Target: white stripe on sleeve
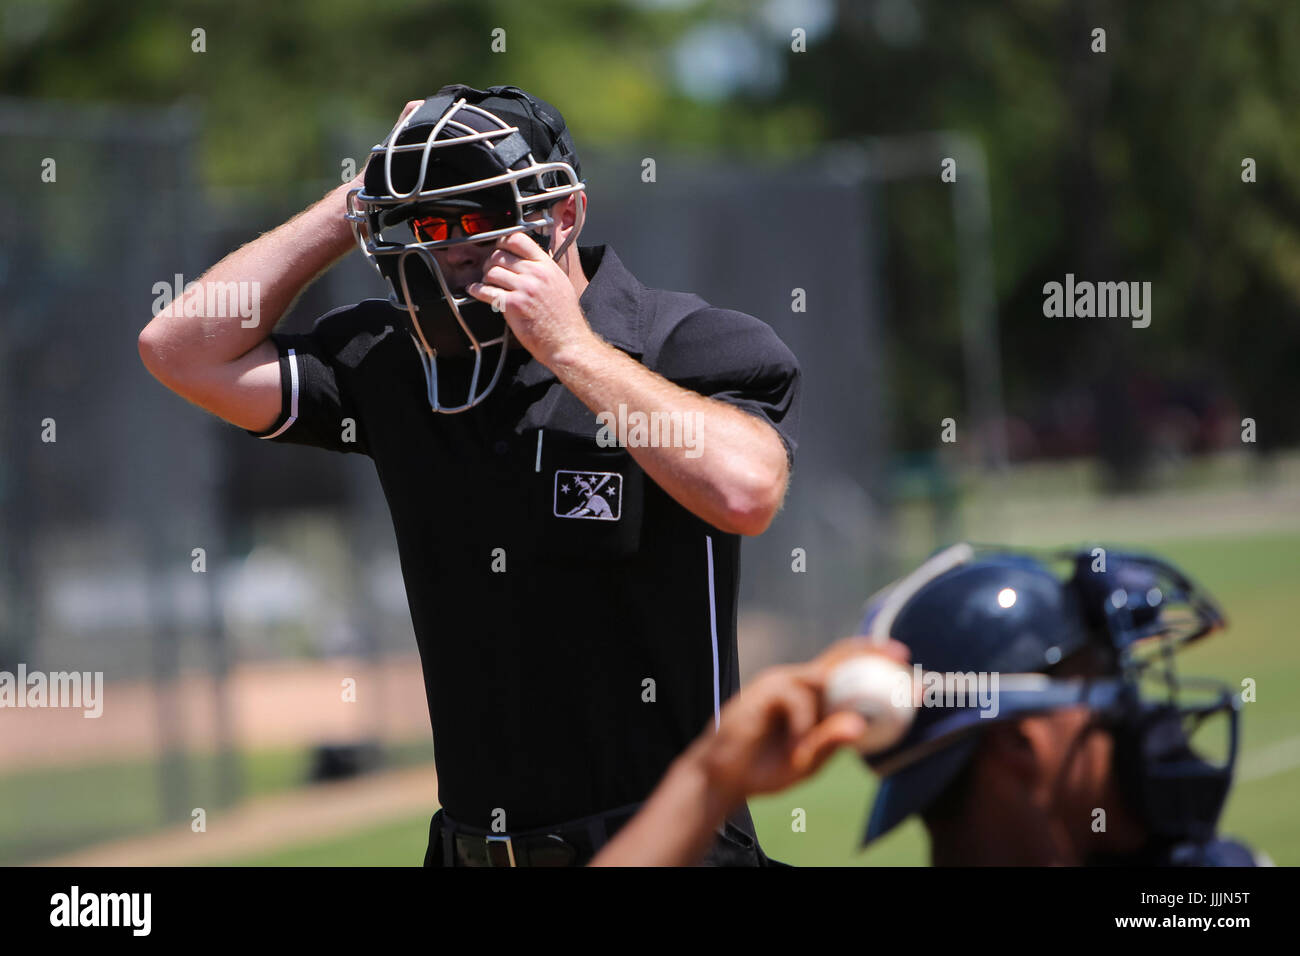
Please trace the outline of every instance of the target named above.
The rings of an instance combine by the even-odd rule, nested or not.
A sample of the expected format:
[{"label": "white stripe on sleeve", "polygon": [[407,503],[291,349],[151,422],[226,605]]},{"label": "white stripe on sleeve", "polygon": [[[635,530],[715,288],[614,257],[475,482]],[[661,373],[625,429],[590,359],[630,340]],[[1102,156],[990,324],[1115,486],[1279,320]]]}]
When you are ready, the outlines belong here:
[{"label": "white stripe on sleeve", "polygon": [[282,426],[273,433],[260,437],[264,439],[272,439],[283,433],[295,422],[298,415],[299,393],[299,376],[295,350],[291,348],[287,353],[290,371],[290,411],[289,416]]}]

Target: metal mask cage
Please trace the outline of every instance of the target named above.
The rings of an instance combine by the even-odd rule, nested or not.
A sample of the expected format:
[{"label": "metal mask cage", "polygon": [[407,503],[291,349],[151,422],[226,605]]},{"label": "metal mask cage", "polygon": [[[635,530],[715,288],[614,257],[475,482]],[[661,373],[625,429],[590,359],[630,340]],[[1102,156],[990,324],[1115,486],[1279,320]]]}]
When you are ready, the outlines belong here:
[{"label": "metal mask cage", "polygon": [[[461,97],[445,111],[422,140],[398,143],[419,111],[415,110],[395,126],[386,139],[371,149],[368,164],[382,162],[384,194],[369,194],[365,185],[347,192],[345,216],[364,255],[390,286],[389,303],[409,314],[411,335],[425,373],[430,406],[433,412],[451,414],[465,411],[481,403],[498,383],[505,365],[511,337],[508,323],[500,316],[500,333],[482,340],[470,326],[472,314],[485,315],[490,307],[468,295],[457,295],[450,287],[433,252],[460,244],[493,242],[517,232],[542,232],[553,227],[554,219],[544,207],[586,188],[571,165],[564,162],[537,162],[526,146],[520,154],[520,130]],[[464,197],[487,190],[496,191],[516,208],[512,225],[470,236],[431,242],[412,242],[409,235],[385,239],[385,228],[392,229],[391,213],[416,212],[421,205]],[[438,387],[437,352],[421,322],[409,270],[414,260],[432,275],[444,302],[473,356],[465,402],[443,404]],[[455,148],[475,160],[472,164],[492,173],[449,186],[425,188],[435,151]],[[419,155],[418,169],[409,189],[399,189],[393,178],[395,157]],[[574,228],[552,255],[557,261],[577,238],[585,222],[585,203],[579,200]],[[490,376],[480,389],[485,367],[484,350],[499,349]],[[482,130],[456,118],[460,113],[490,128]]]},{"label": "metal mask cage", "polygon": [[[1119,673],[1109,677],[1056,679],[1044,673],[999,674],[999,707],[1002,720],[1082,704],[1109,716],[1130,714],[1141,701],[1173,707],[1193,722],[1227,712],[1230,722],[1227,763],[1235,761],[1237,745],[1237,699],[1224,684],[1210,679],[1179,676],[1174,659],[1178,648],[1225,625],[1225,618],[1213,598],[1191,579],[1169,563],[1149,555],[1108,550],[1106,558],[1110,573],[1084,579],[1096,586],[1079,588],[1084,600],[1104,622],[1107,640],[1116,654]],[[1091,550],[1039,552],[960,543],[938,552],[913,571],[877,592],[866,604],[875,609],[867,635],[876,642],[888,641],[893,623],[912,600],[928,584],[985,553],[1016,554],[1044,561],[1072,562],[1075,578],[1062,578],[1062,584],[1079,584],[1080,568],[1094,556]],[[965,708],[953,712],[926,729],[925,735],[868,760],[879,775],[888,775],[949,746],[987,723]],[[1142,581],[1141,601],[1130,600],[1130,588],[1117,586]]]},{"label": "metal mask cage", "polygon": [[1176,712],[1182,738],[1189,753],[1212,767],[1231,768],[1235,763],[1238,754],[1240,698],[1229,685],[1213,679],[1197,677],[1176,677],[1171,682],[1164,671],[1147,671],[1140,676],[1137,685],[1138,700],[1154,709],[1170,709]]},{"label": "metal mask cage", "polygon": [[1097,549],[1037,552],[1031,550],[962,543],[940,550],[907,575],[877,591],[866,603],[867,608],[877,604],[869,636],[878,641],[888,640],[891,626],[910,600],[929,583],[984,554],[1018,555],[1048,564],[1069,562],[1074,570],[1072,580],[1086,608],[1092,608],[1105,624],[1113,650],[1153,653],[1156,638],[1161,638],[1162,653],[1178,648],[1226,625],[1226,618],[1215,600],[1198,584],[1172,564],[1151,555],[1104,549],[1107,572],[1087,573]]},{"label": "metal mask cage", "polygon": [[1093,571],[1097,549],[1056,554],[1057,558],[1073,562],[1075,569],[1073,582],[1083,602],[1097,616],[1092,625],[1102,627],[1123,665],[1140,670],[1157,663],[1172,672],[1173,654],[1183,646],[1227,625],[1225,616],[1213,597],[1182,571],[1163,560],[1147,554],[1105,550],[1105,570]]}]

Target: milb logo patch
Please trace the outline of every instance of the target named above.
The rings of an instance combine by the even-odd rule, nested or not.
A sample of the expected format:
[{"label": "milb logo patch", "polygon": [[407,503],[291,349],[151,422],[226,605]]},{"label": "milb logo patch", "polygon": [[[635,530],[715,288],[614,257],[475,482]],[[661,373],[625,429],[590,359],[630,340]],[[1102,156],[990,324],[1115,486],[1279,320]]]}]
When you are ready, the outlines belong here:
[{"label": "milb logo patch", "polygon": [[621,516],[622,475],[617,473],[557,470],[555,474],[555,483],[553,511],[556,517],[564,518],[618,521]]}]

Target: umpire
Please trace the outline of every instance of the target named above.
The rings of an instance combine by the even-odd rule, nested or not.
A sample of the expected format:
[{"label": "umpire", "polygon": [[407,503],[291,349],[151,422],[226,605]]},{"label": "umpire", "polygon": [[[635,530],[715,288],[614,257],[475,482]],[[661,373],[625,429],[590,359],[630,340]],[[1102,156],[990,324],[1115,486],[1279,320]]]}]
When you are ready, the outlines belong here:
[{"label": "umpire", "polygon": [[[588,200],[571,138],[556,108],[515,87],[449,87],[408,107],[361,174],[285,224],[228,255],[142,331],[138,343],[146,368],[172,391],[258,437],[371,457],[392,515],[434,732],[441,810],[433,817],[425,865],[565,865],[585,863],[634,812],[667,769],[739,686],[736,631],[739,537],[763,532],[782,503],[795,447],[799,389],[798,362],[767,325],[748,315],[711,306],[696,296],[644,288],[608,246],[577,246]],[[329,312],[305,335],[270,331],[304,288],[356,242],[389,284],[392,294]],[[716,834],[708,861],[718,866],[765,863],[744,804]],[[250,329],[240,317],[209,314],[204,288],[256,282],[263,319]]]}]

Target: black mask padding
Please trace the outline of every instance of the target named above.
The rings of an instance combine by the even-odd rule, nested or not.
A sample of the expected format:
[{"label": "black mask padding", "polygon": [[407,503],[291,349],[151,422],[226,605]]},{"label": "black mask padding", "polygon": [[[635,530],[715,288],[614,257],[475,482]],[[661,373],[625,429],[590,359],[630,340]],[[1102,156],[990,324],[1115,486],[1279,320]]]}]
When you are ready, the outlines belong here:
[{"label": "black mask padding", "polygon": [[1213,837],[1231,782],[1232,766],[1218,767],[1204,761],[1189,747],[1179,710],[1170,704],[1135,704],[1133,713],[1115,727],[1117,767],[1121,786],[1141,817],[1150,835],[1155,839],[1204,841]]},{"label": "black mask padding", "polygon": [[[512,169],[524,169],[530,149],[524,138],[518,132],[494,139],[491,147],[485,141],[432,149],[422,188],[429,189],[468,183],[500,175]],[[436,96],[428,99],[413,114],[397,139],[397,145],[423,144],[453,101],[452,96]],[[416,186],[423,155],[422,149],[392,154],[392,185],[399,194],[409,192]],[[379,152],[370,159],[365,176],[365,192],[372,196],[388,196],[385,155]],[[453,119],[480,132],[486,132],[500,128],[477,113],[462,108]],[[464,129],[443,127],[439,139],[465,136]]]},{"label": "black mask padding", "polygon": [[[469,342],[456,319],[450,306],[442,296],[441,288],[423,258],[415,254],[409,254],[402,265],[411,294],[418,307],[417,319],[425,340],[440,356],[447,357],[470,352]],[[493,310],[489,304],[474,300],[459,307],[462,317],[480,344],[498,337],[504,332],[505,322],[503,314]],[[401,284],[394,273],[395,287],[401,299]],[[395,271],[398,257],[389,257]],[[485,360],[496,355],[485,355]]]}]

